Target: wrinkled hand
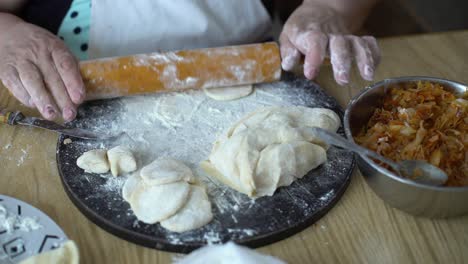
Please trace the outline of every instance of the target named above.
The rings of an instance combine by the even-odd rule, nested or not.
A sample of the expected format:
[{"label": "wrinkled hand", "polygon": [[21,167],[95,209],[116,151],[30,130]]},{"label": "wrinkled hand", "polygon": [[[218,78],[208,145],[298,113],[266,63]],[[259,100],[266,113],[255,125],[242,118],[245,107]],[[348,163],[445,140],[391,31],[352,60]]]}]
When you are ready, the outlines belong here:
[{"label": "wrinkled hand", "polygon": [[51,120],[61,114],[64,120],[68,121],[73,120],[76,116],[77,105],[83,102],[85,95],[84,85],[81,78],[77,62],[61,40],[46,30],[19,20],[14,23],[5,31],[0,33],[0,80],[19,101],[28,107],[36,107],[44,118]]},{"label": "wrinkled hand", "polygon": [[282,64],[284,70],[289,71],[298,64],[302,55],[305,55],[304,64],[304,74],[308,79],[312,79],[316,77],[319,71],[319,67],[323,62],[325,57],[329,54],[331,61],[335,79],[340,85],[348,84],[349,80],[350,71],[353,58],[355,59],[362,77],[367,80],[372,80],[374,75],[374,71],[380,60],[380,52],[375,38],[370,36],[361,37],[349,34],[351,31],[346,20],[337,12],[331,8],[320,5],[303,4],[295,10],[286,23],[280,37]]}]

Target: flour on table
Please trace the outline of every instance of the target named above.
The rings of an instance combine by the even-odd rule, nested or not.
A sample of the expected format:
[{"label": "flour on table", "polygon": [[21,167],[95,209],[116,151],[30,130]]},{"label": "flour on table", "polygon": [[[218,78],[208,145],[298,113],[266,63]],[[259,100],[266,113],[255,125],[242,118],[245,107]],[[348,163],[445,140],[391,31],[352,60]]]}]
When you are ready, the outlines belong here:
[{"label": "flour on table", "polygon": [[24,164],[25,160],[27,160],[29,156],[29,152],[31,147],[30,145],[27,145],[26,148],[20,150],[21,152],[20,156],[17,161],[17,164],[16,164],[18,167],[23,165],[23,162]]}]

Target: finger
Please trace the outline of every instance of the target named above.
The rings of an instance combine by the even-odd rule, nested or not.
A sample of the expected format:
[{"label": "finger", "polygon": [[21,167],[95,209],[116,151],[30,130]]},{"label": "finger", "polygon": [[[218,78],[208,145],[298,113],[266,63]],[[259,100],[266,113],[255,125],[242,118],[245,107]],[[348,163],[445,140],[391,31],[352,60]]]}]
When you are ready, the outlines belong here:
[{"label": "finger", "polygon": [[338,84],[343,85],[349,83],[349,78],[351,66],[351,54],[349,42],[345,36],[341,35],[331,35],[329,45],[330,52],[331,62],[333,69],[335,79]]},{"label": "finger", "polygon": [[52,97],[48,93],[44,85],[43,79],[38,69],[35,65],[30,62],[23,62],[18,65],[17,70],[18,70],[20,79],[23,85],[28,92],[32,99],[36,107],[44,118],[51,120],[55,118],[57,114],[56,106],[55,108]]},{"label": "finger", "polygon": [[284,33],[280,37],[280,49],[282,60],[282,66],[283,70],[287,71],[291,71],[295,66],[299,64],[301,56],[301,54],[298,49],[296,49],[289,39]]},{"label": "finger", "polygon": [[0,79],[4,86],[10,91],[12,95],[16,98],[23,104],[30,107],[35,107],[34,103],[33,103],[29,94],[23,86],[23,85],[19,77],[18,71],[12,66],[7,66],[5,70],[1,73]]},{"label": "finger", "polygon": [[362,39],[364,39],[367,43],[369,47],[371,50],[374,61],[374,65],[375,69],[380,63],[381,59],[381,54],[380,49],[377,42],[376,38],[371,36],[363,36]]},{"label": "finger", "polygon": [[59,108],[61,110],[62,116],[65,121],[69,121],[73,120],[76,116],[76,107],[73,103],[61,78],[49,53],[41,59],[40,66],[42,74],[44,77],[44,82],[49,91],[52,95],[55,100],[56,104]]},{"label": "finger", "polygon": [[311,79],[315,78],[318,74],[321,63],[322,64],[326,54],[326,50],[328,41],[328,37],[324,34],[320,32],[306,32],[298,35],[293,42],[296,48],[305,55],[304,70],[304,74],[306,78]]},{"label": "finger", "polygon": [[59,43],[52,51],[52,57],[57,71],[60,76],[73,103],[78,104],[82,103],[85,98],[85,90],[83,80],[82,80],[77,61],[75,59],[71,53],[67,50],[63,43]]},{"label": "finger", "polygon": [[356,60],[361,76],[366,80],[370,81],[373,79],[374,75],[375,66],[374,61],[371,50],[368,45],[366,41],[362,38],[353,36],[351,38]]}]

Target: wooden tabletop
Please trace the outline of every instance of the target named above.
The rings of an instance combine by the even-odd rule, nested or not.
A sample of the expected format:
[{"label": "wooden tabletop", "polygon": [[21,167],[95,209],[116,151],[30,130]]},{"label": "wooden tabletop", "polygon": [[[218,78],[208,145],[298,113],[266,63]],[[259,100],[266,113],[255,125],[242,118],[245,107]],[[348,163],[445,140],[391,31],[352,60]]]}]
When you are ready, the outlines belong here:
[{"label": "wooden tabletop", "polygon": [[[366,184],[357,170],[348,189],[342,198],[334,208],[314,225],[287,239],[259,249],[263,253],[274,255],[290,263],[457,263],[468,263],[468,216],[451,219],[435,219],[417,218],[390,207],[377,197]],[[125,241],[99,228],[79,212],[66,195],[59,178],[55,159],[57,135],[49,132],[38,129],[0,125],[0,193],[20,199],[42,210],[58,223],[69,237],[77,242],[81,252],[82,263],[169,263],[176,255],[139,246]],[[423,75],[440,77],[468,83],[468,31],[380,39],[383,60],[376,74],[376,81],[386,78],[407,75]],[[339,87],[333,80],[330,67],[325,65],[318,79],[319,84],[343,106],[347,104],[350,98],[369,83],[362,81],[354,70],[351,85]],[[23,111],[27,114],[34,113],[19,105],[4,88],[0,86],[0,106]]]}]

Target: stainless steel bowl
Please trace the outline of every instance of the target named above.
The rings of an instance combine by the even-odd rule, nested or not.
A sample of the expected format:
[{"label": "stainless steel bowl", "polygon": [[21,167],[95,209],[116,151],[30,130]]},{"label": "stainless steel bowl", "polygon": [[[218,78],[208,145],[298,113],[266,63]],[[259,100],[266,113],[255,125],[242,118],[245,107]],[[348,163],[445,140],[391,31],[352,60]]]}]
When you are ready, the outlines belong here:
[{"label": "stainless steel bowl", "polygon": [[[434,187],[421,184],[399,177],[395,174],[384,168],[379,166],[370,159],[366,157],[358,156],[357,161],[358,167],[368,184],[378,196],[391,205],[391,206],[414,215],[437,218],[458,216],[468,213],[468,187]],[[461,94],[467,91],[467,85],[444,79],[428,77],[411,76],[383,80],[365,89],[359,94],[351,100],[346,109],[344,117],[344,122],[345,132],[348,139],[354,142],[353,136],[357,135],[367,123],[376,108],[381,106],[383,98],[387,89],[396,84],[401,83],[420,81],[429,81],[442,84],[448,89],[457,94]]]}]

